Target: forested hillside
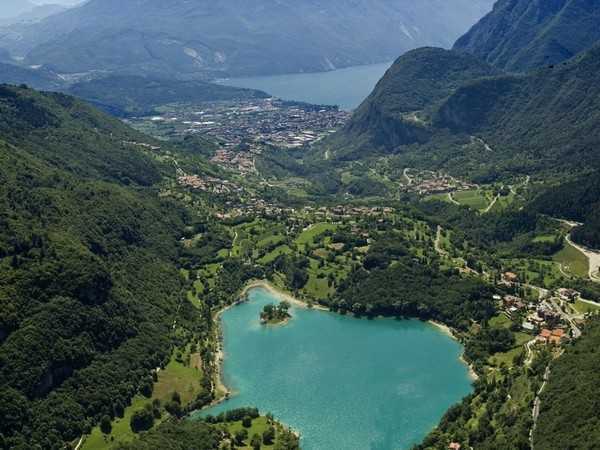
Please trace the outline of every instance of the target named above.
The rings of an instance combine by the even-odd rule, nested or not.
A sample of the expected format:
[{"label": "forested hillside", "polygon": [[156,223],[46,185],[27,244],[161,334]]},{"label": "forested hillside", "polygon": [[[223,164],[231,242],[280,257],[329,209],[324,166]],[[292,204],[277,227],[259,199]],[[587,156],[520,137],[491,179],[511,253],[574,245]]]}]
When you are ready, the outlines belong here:
[{"label": "forested hillside", "polygon": [[483,137],[493,150],[484,156],[488,164],[495,166],[498,171],[504,166],[507,171],[526,173],[549,171],[561,172],[568,168],[582,170],[600,166],[600,153],[597,146],[600,141],[600,131],[597,125],[600,118],[600,87],[597,82],[597,74],[600,69],[600,45],[560,65],[539,70],[525,76],[504,76],[477,81],[461,87],[442,104],[434,120],[435,127],[439,129],[450,129],[453,133],[472,134]]},{"label": "forested hillside", "polygon": [[560,218],[583,223],[580,227],[575,228],[572,234],[575,241],[592,248],[600,248],[600,175],[596,170],[572,181],[551,188],[535,199],[532,205],[533,210]]},{"label": "forested hillside", "polygon": [[431,133],[428,126],[431,114],[437,104],[460,86],[470,80],[498,74],[497,70],[473,56],[436,48],[422,48],[410,52],[398,58],[377,85],[373,92],[356,111],[348,125],[330,139],[325,145],[331,149],[331,158],[342,159],[357,159],[376,152],[393,153],[398,146],[418,142],[424,142],[430,139]]},{"label": "forested hillside", "polygon": [[108,77],[79,82],[66,89],[69,94],[79,97],[112,114],[120,116],[135,115],[150,115],[156,107],[171,103],[183,102],[192,103],[198,103],[210,101],[237,100],[255,98],[265,98],[269,95],[260,91],[231,87],[217,84],[198,81],[180,81],[132,76],[108,76]]},{"label": "forested hillside", "polygon": [[[367,161],[371,158],[393,155],[398,159],[386,163],[431,169],[443,168],[472,179],[487,180],[514,176],[567,174],[574,170],[587,170],[600,167],[599,134],[600,89],[596,76],[600,68],[600,45],[559,65],[538,70],[526,75],[505,75],[483,76],[494,72],[486,64],[457,53],[426,49],[418,50],[399,59],[379,84],[372,95],[357,111],[349,125],[306,154],[304,163],[327,160],[332,164],[348,161]],[[426,110],[406,112],[427,104]],[[411,61],[408,68],[404,61]]]},{"label": "forested hillside", "polygon": [[600,385],[597,380],[600,369],[600,321],[596,318],[589,323],[582,338],[567,348],[565,354],[553,364],[549,383],[542,397],[539,421],[534,436],[535,448],[552,450],[575,449],[595,449],[600,441],[600,417],[598,413],[598,404],[600,397]]},{"label": "forested hillside", "polygon": [[186,215],[176,207],[159,199],[147,186],[160,179],[159,168],[138,149],[125,146],[120,140],[135,135],[120,124],[73,99],[62,95],[42,95],[27,89],[2,87],[0,91],[0,344],[0,424],[1,446],[11,448],[62,448],[64,442],[78,438],[102,417],[118,415],[150,376],[150,371],[164,362],[171,354],[170,330],[181,297],[183,285],[174,262],[177,255],[177,240]]},{"label": "forested hillside", "polygon": [[3,56],[0,48],[0,83],[13,84],[26,84],[37,89],[48,90],[59,89],[64,85],[63,81],[54,73],[46,69],[35,70],[17,65],[9,62],[10,57],[6,52]]},{"label": "forested hillside", "polygon": [[456,42],[454,49],[471,53],[487,61],[497,67],[510,71],[525,71],[544,66],[560,63],[589,48],[600,39],[600,3],[595,0],[500,0],[494,6],[494,10],[480,20],[471,30]]}]

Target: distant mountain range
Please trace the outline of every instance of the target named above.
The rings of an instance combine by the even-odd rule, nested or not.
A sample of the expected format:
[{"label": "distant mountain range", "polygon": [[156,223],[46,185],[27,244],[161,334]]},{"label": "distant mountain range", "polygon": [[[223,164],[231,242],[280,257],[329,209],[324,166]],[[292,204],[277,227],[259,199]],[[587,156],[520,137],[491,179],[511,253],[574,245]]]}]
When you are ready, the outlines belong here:
[{"label": "distant mountain range", "polygon": [[68,8],[57,4],[52,4],[38,5],[30,4],[30,9],[23,11],[16,15],[7,17],[0,17],[0,26],[5,26],[17,24],[29,24],[38,22],[52,15],[65,11]]},{"label": "distant mountain range", "polygon": [[19,66],[7,61],[8,56],[0,51],[0,83],[19,85],[24,84],[39,90],[64,92],[85,100],[106,112],[119,117],[134,115],[145,115],[154,113],[154,108],[165,104],[177,102],[196,102],[234,100],[254,98],[265,98],[269,95],[260,91],[227,86],[195,80],[181,80],[165,79],[136,76],[108,76],[81,80],[75,83],[68,83],[63,77],[43,67],[35,69]]},{"label": "distant mountain range", "polygon": [[425,45],[448,46],[491,8],[493,0],[424,0],[417,2],[406,0],[332,0],[325,2],[318,0],[225,0],[221,1],[149,0],[124,2],[119,0],[91,0],[81,6],[50,17],[37,24],[14,26],[0,33],[0,47],[8,48],[14,56],[23,56],[28,65],[47,65],[57,72],[66,73],[105,71],[133,74],[147,73],[175,76],[227,76],[323,71],[353,65],[389,61],[408,50]]},{"label": "distant mountain range", "polygon": [[465,35],[456,42],[454,49],[469,52],[482,58],[494,65],[509,71],[522,71],[546,65],[556,64],[572,57],[578,53],[589,48],[600,39],[600,1],[594,0],[499,0],[491,13],[486,16]]},{"label": "distant mountain range", "polygon": [[33,9],[36,5],[28,0],[3,0],[0,6],[0,19],[14,17],[27,12]]},{"label": "distant mountain range", "polygon": [[[479,172],[531,173],[590,165],[600,168],[600,155],[596,150],[599,134],[600,87],[597,75],[600,71],[600,43],[594,44],[600,37],[600,1],[567,0],[543,1],[499,0],[493,11],[457,42],[452,51],[428,48],[417,49],[400,57],[357,111],[348,125],[325,143],[327,157],[342,160],[358,160],[381,154],[423,153],[422,158],[445,164],[467,173],[470,159]],[[482,137],[494,151],[486,155],[466,155],[463,146],[470,136]],[[550,42],[563,42],[568,51],[545,58]],[[519,75],[507,74],[504,69],[526,69],[528,65],[541,65],[538,69]]]}]

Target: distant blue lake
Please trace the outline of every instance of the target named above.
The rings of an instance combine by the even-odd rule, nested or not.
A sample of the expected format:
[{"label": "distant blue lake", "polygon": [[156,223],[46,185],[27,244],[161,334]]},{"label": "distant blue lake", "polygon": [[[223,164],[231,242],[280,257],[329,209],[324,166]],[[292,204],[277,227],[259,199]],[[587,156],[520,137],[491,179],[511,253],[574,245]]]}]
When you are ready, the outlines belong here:
[{"label": "distant blue lake", "polygon": [[392,63],[387,63],[352,67],[328,72],[240,78],[221,80],[220,83],[232,86],[256,89],[262,90],[276,97],[286,100],[293,100],[325,105],[337,105],[346,110],[355,109],[370,93]]},{"label": "distant blue lake", "polygon": [[458,360],[463,348],[458,343],[430,324],[417,321],[377,320],[362,320],[327,312],[292,308],[293,319],[285,326],[266,327],[259,324],[259,313],[265,304],[278,302],[278,298],[264,289],[257,288],[249,292],[250,301],[225,312],[222,317],[225,355],[224,370],[225,383],[236,393],[231,399],[205,412],[214,415],[226,410],[244,406],[257,406],[263,413],[272,412],[274,416],[301,433],[303,450],[396,450],[407,449],[421,441],[438,422],[447,409],[472,391],[467,367]]}]

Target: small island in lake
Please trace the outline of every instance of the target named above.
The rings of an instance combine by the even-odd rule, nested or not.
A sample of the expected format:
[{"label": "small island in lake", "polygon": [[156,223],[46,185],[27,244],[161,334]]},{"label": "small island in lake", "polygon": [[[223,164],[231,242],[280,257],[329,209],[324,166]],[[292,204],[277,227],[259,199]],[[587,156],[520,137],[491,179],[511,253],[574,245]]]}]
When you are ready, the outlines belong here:
[{"label": "small island in lake", "polygon": [[265,305],[260,315],[261,323],[265,325],[271,325],[284,324],[288,322],[291,317],[289,311],[291,304],[287,301],[283,301],[276,305],[272,304]]}]

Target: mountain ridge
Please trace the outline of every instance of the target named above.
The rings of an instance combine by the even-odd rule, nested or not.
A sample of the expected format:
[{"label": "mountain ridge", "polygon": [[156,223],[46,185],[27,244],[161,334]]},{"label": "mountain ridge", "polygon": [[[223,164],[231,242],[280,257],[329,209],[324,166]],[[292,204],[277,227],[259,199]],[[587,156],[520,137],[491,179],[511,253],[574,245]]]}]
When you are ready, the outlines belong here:
[{"label": "mountain ridge", "polygon": [[492,0],[461,1],[459,9],[439,0],[428,0],[417,5],[404,0],[400,3],[389,0],[340,0],[324,3],[317,0],[298,2],[283,0],[260,3],[237,0],[229,0],[217,3],[204,1],[193,5],[182,0],[133,2],[124,4],[110,0],[91,0],[83,5],[50,17],[38,24],[10,28],[0,40],[0,45],[9,49],[14,55],[25,56],[28,65],[46,64],[58,72],[84,72],[100,70],[132,74],[149,73],[177,76],[234,76],[324,71],[353,65],[389,61],[404,51],[427,44],[450,47],[454,39],[491,7]]},{"label": "mountain ridge", "polygon": [[471,53],[502,69],[510,71],[525,71],[562,62],[589,48],[600,40],[600,2],[593,0],[499,0],[490,13],[483,18],[455,43],[454,49]]}]

